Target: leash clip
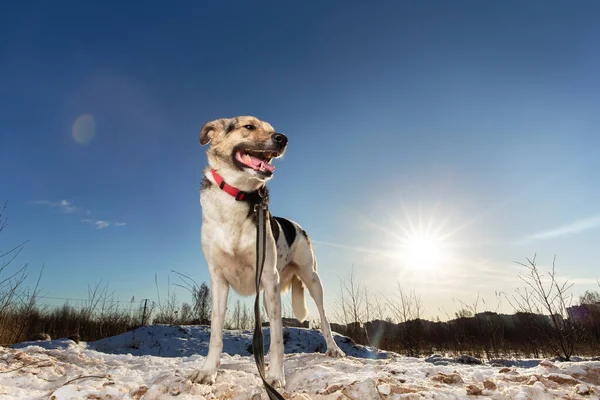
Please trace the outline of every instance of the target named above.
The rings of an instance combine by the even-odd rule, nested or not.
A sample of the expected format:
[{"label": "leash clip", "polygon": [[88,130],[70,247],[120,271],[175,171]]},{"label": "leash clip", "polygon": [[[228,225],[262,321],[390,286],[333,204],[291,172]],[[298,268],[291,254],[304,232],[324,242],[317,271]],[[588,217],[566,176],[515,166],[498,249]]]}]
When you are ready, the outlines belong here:
[{"label": "leash clip", "polygon": [[261,208],[267,211],[268,205],[267,206],[268,201],[267,196],[266,198],[265,193],[264,187],[262,187],[258,189],[257,193],[261,199],[259,203],[254,205],[254,211],[256,212]]}]

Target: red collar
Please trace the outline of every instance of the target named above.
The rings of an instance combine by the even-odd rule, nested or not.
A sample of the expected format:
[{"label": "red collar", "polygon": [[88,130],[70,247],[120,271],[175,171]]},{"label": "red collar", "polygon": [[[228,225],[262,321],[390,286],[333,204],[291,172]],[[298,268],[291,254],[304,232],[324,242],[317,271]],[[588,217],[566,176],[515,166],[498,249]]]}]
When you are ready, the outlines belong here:
[{"label": "red collar", "polygon": [[241,201],[245,199],[250,202],[252,197],[262,197],[261,191],[253,192],[245,192],[238,189],[226,183],[222,177],[213,169],[211,169],[212,175],[216,183],[219,187],[221,189],[233,197],[238,201]]}]

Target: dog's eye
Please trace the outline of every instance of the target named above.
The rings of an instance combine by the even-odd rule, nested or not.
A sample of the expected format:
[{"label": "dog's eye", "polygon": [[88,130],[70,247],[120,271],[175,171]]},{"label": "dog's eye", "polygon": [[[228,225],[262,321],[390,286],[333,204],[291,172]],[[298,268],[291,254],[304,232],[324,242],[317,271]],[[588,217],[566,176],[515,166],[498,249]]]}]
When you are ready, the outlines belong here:
[{"label": "dog's eye", "polygon": [[255,126],[254,126],[250,124],[246,125],[243,126],[243,127],[249,130],[251,130],[251,131],[256,129]]}]

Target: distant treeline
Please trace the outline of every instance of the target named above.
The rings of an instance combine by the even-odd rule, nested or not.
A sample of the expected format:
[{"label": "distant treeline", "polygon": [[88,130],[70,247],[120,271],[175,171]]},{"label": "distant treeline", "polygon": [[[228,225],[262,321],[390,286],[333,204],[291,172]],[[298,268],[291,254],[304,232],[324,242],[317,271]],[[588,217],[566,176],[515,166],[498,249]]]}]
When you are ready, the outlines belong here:
[{"label": "distant treeline", "polygon": [[415,319],[400,323],[394,323],[389,320],[375,320],[363,324],[353,323],[346,325],[332,324],[332,330],[348,336],[358,343],[411,356],[424,356],[436,353],[447,355],[467,354],[479,358],[491,359],[503,357],[529,358],[550,357],[557,356],[563,359],[569,358],[573,355],[586,356],[600,356],[600,304],[579,306],[586,310],[583,318],[572,317],[565,319],[557,315],[551,316],[520,312],[512,315],[500,314],[493,312],[483,312],[470,317],[460,317],[446,322]]}]

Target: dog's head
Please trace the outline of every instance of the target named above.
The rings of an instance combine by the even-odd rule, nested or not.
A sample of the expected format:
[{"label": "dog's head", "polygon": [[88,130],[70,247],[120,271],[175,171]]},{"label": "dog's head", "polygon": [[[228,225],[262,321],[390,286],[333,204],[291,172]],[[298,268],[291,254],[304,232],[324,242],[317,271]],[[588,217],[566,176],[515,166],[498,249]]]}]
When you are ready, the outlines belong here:
[{"label": "dog's head", "polygon": [[208,162],[211,167],[219,170],[232,171],[237,171],[247,178],[253,178],[263,182],[269,179],[274,171],[274,167],[271,163],[273,159],[283,156],[287,147],[287,137],[280,133],[275,132],[271,125],[252,116],[241,116],[229,119],[223,118],[208,122],[201,128],[199,141],[202,146],[211,143],[207,151]]}]

